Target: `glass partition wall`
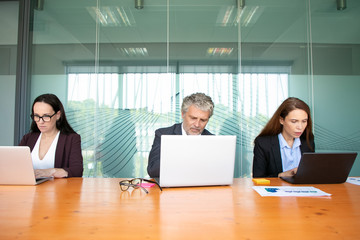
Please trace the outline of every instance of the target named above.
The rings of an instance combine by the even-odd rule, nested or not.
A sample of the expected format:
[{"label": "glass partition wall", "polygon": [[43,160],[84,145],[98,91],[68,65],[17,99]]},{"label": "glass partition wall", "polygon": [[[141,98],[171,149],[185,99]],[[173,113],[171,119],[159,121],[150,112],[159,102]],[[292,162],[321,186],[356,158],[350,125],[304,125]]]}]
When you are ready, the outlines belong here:
[{"label": "glass partition wall", "polygon": [[14,143],[15,109],[16,76],[17,48],[17,40],[18,36],[17,31],[19,12],[19,1],[0,1],[0,111],[1,115],[0,122],[0,130],[1,134],[0,139],[0,146],[9,146]]},{"label": "glass partition wall", "polygon": [[[253,140],[283,100],[290,96],[299,97],[309,104],[313,111],[316,151],[360,151],[360,130],[356,123],[360,112],[358,108],[360,83],[360,44],[360,3],[356,0],[347,0],[347,9],[337,10],[336,1],[312,0],[250,0],[97,0],[88,1],[76,0],[39,0],[34,10],[33,38],[31,68],[31,101],[41,93],[55,93],[64,104],[69,121],[75,130],[81,135],[85,170],[84,177],[145,177],[148,158],[156,129],[182,121],[180,110],[183,97],[195,92],[203,92],[211,96],[215,104],[215,111],[206,128],[216,135],[237,135],[235,177],[251,177]],[[352,174],[360,175],[360,164],[356,162]]]}]

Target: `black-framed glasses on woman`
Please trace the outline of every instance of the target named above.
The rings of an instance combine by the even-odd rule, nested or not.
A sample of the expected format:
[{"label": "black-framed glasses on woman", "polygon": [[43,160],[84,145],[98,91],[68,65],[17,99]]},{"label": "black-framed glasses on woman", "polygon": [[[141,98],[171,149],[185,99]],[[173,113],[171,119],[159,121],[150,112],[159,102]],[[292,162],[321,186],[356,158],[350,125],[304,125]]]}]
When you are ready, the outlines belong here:
[{"label": "black-framed glasses on woman", "polygon": [[44,122],[48,122],[52,120],[50,119],[54,116],[55,116],[56,113],[52,114],[54,115],[46,115],[46,114],[42,116],[35,115],[31,115],[31,118],[36,122],[40,122],[41,118]]},{"label": "black-framed glasses on woman", "polygon": [[160,185],[155,181],[150,180],[141,178],[133,178],[135,179],[127,180],[123,180],[119,182],[121,190],[124,191],[126,191],[130,188],[128,187],[132,187],[136,189],[139,188],[143,189],[147,194],[149,192],[142,186],[141,185],[143,181],[146,182],[148,182],[156,184],[160,189],[162,192],[162,189]]}]

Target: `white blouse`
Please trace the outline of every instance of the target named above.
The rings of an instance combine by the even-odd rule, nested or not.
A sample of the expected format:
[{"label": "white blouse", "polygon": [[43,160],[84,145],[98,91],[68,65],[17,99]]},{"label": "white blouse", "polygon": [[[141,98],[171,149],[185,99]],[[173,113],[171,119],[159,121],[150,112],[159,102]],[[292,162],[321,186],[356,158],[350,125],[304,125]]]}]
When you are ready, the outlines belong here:
[{"label": "white blouse", "polygon": [[40,160],[39,153],[39,149],[40,141],[42,136],[42,132],[40,135],[31,153],[33,165],[34,169],[43,169],[54,168],[55,161],[55,157],[56,147],[58,142],[59,134],[60,136],[60,131],[59,131],[53,141],[49,149],[46,154],[42,160]]}]

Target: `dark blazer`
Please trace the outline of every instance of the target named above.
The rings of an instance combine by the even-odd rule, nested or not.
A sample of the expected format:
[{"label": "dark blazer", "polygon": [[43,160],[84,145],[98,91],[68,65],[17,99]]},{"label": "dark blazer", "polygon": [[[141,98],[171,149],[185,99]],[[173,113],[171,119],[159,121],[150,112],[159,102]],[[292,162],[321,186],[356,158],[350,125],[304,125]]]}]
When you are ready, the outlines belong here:
[{"label": "dark blazer", "polygon": [[[68,172],[68,177],[82,177],[83,171],[83,159],[81,151],[81,136],[75,133],[72,133],[68,135],[60,133],[57,145],[56,147],[54,168],[62,168]],[[31,152],[32,151],[41,132],[37,132],[35,133],[29,133],[24,136],[20,142],[19,146],[26,146],[30,147]]]},{"label": "dark blazer", "polygon": [[[182,133],[181,122],[170,127],[157,129],[155,132],[155,136],[151,151],[149,155],[147,171],[149,175],[151,178],[155,178],[159,177],[160,167],[160,163],[161,141],[161,135],[182,135]],[[201,135],[214,135],[208,131],[205,128]]]},{"label": "dark blazer", "polygon": [[[277,135],[273,136],[262,136],[255,139],[254,153],[253,164],[253,178],[264,177],[278,177],[279,173],[283,172],[282,163],[279,140]],[[301,148],[301,154],[305,152],[314,152],[315,148],[314,140],[310,142],[313,150],[310,149],[305,139],[300,138],[301,142],[300,150]]]}]

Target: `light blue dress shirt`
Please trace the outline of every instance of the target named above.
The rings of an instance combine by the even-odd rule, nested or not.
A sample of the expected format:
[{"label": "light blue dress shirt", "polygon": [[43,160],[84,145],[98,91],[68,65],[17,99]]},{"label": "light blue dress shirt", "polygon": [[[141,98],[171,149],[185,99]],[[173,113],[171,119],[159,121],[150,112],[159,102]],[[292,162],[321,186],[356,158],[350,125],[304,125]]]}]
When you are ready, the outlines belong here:
[{"label": "light blue dress shirt", "polygon": [[282,162],[283,172],[290,170],[294,168],[298,167],[301,157],[301,152],[300,148],[301,142],[299,138],[295,138],[294,141],[292,148],[290,147],[284,138],[281,133],[277,135],[279,140],[280,145],[280,149]]}]

